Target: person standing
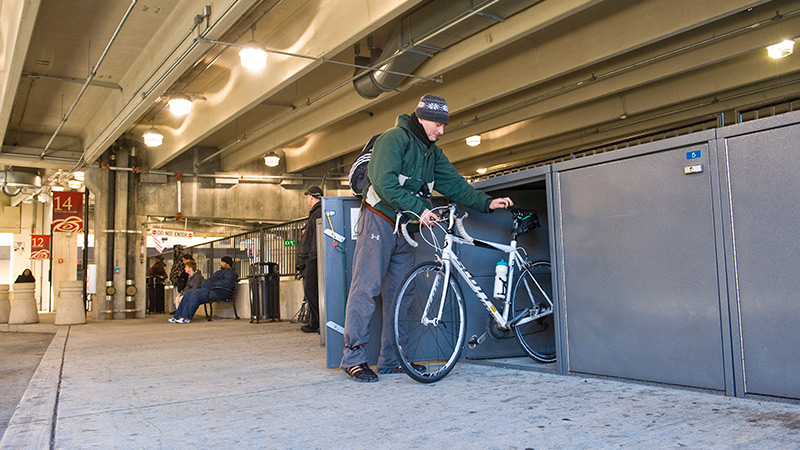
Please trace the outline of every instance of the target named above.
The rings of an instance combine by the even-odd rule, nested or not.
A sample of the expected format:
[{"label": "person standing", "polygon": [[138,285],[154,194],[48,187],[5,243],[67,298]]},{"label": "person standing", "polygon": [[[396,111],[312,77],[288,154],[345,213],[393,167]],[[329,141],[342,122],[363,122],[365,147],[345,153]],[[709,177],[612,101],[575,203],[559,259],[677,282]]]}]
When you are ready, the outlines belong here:
[{"label": "person standing", "polygon": [[370,340],[369,324],[376,307],[376,297],[381,296],[383,300],[383,325],[379,358],[377,363],[378,373],[400,373],[402,369],[392,345],[391,332],[391,307],[396,289],[405,274],[413,265],[412,248],[400,233],[394,234],[396,211],[411,211],[419,217],[421,225],[429,227],[439,218],[431,211],[430,195],[435,190],[459,204],[484,212],[514,206],[510,198],[493,198],[469,185],[435,143],[444,132],[444,126],[449,122],[449,111],[444,98],[430,94],[424,94],[412,115],[398,115],[394,127],[383,133],[375,142],[368,168],[369,186],[367,190],[358,224],[350,291],[347,299],[344,332],[344,348],[340,368],[357,382],[378,382],[378,377],[368,365],[365,346]]},{"label": "person standing", "polygon": [[301,326],[301,331],[308,333],[319,333],[319,307],[317,261],[316,226],[317,220],[321,218],[321,199],[323,195],[322,189],[318,186],[312,186],[305,192],[307,204],[311,207],[308,220],[301,233],[297,254],[297,264],[303,279],[304,294],[308,302],[310,320],[308,324]]},{"label": "person standing", "polygon": [[146,276],[149,277],[154,277],[163,280],[167,278],[166,268],[166,264],[164,263],[164,259],[162,255],[155,255],[155,263],[151,267],[147,269]]}]

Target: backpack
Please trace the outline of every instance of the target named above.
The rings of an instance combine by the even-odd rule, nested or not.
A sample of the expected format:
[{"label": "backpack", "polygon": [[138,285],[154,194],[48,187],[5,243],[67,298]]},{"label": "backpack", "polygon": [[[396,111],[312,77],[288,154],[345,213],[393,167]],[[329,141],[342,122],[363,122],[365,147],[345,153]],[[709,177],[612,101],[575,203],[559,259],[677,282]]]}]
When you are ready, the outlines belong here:
[{"label": "backpack", "polygon": [[368,164],[370,160],[373,148],[376,140],[382,134],[379,134],[374,136],[368,141],[351,165],[348,177],[349,184],[355,196],[362,197],[369,185],[368,170]]}]

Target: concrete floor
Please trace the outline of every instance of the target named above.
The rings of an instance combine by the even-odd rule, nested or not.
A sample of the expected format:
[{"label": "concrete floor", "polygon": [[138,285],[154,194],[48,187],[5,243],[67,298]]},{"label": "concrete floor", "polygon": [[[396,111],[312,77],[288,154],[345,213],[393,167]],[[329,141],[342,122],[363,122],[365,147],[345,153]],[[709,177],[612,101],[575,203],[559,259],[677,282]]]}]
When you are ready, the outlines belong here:
[{"label": "concrete floor", "polygon": [[5,431],[6,427],[14,412],[40,362],[42,357],[53,339],[54,333],[23,333],[0,332],[0,437]]},{"label": "concrete floor", "polygon": [[605,379],[555,375],[525,360],[459,364],[447,378],[436,384],[420,384],[403,375],[383,375],[378,383],[356,384],[341,371],[325,369],[325,350],[319,346],[318,335],[300,333],[298,325],[285,322],[251,324],[246,320],[197,321],[186,325],[167,324],[167,314],[140,320],[92,322],[82,326],[60,327],[0,444],[0,448],[129,448],[133,449],[186,448],[279,448],[283,449],[388,448],[545,449],[560,448],[800,448],[800,404],[733,398],[719,394]]}]

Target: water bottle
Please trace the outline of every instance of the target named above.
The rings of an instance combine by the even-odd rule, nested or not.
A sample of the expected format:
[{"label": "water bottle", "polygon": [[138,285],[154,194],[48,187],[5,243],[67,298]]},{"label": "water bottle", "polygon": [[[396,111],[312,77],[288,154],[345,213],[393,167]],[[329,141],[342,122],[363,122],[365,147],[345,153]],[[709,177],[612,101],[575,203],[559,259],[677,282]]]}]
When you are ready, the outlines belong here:
[{"label": "water bottle", "polygon": [[508,265],[505,261],[501,259],[496,265],[493,297],[500,300],[504,299],[506,295],[506,288],[508,269]]}]

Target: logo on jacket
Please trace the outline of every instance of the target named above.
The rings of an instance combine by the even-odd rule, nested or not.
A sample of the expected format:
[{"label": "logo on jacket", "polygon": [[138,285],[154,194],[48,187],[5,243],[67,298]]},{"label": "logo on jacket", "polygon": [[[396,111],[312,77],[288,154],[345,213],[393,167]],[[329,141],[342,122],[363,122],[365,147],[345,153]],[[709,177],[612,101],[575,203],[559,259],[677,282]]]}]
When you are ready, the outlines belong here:
[{"label": "logo on jacket", "polygon": [[374,240],[380,240],[380,235],[372,234],[371,235],[371,239]]}]

